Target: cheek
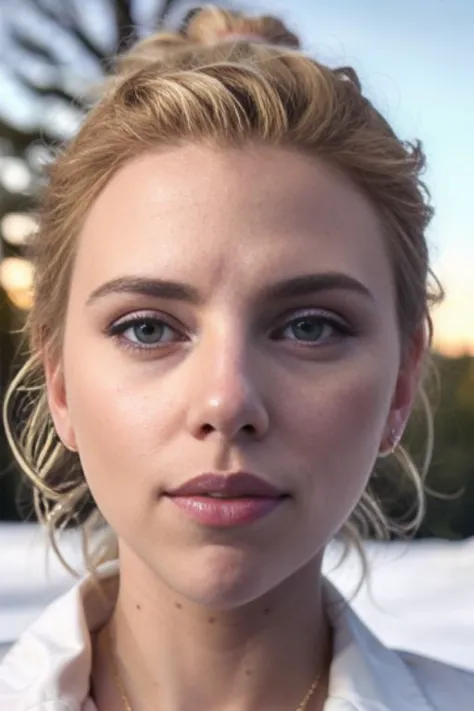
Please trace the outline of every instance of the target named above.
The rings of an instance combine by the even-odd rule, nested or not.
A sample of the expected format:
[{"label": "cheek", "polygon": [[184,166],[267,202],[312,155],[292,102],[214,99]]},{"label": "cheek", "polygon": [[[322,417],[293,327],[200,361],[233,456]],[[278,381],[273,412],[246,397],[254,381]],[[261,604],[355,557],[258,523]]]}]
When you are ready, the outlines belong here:
[{"label": "cheek", "polygon": [[68,409],[80,451],[86,452],[91,449],[103,450],[104,456],[147,456],[146,441],[153,439],[155,447],[160,442],[162,429],[166,428],[166,420],[163,416],[163,412],[170,412],[174,395],[167,386],[168,380],[163,373],[159,362],[142,360],[120,348],[81,318],[79,307],[72,301],[69,323],[75,323],[75,329],[66,330],[64,346],[64,360],[66,391]]},{"label": "cheek", "polygon": [[308,380],[300,390],[281,394],[282,401],[286,402],[285,426],[293,457],[303,463],[306,480],[302,484],[308,506],[324,515],[333,516],[336,527],[341,524],[356,504],[365,487],[375,461],[389,410],[395,384],[396,364],[390,366],[387,360],[364,357],[343,368],[329,367],[325,373],[312,380]]},{"label": "cheek", "polygon": [[300,388],[289,388],[287,395],[280,393],[281,400],[286,403],[288,421],[291,422],[295,431],[299,431],[308,443],[319,441],[321,437],[329,443],[336,444],[345,449],[344,444],[362,438],[362,444],[377,440],[384,426],[394,391],[396,376],[395,365],[392,369],[386,360],[384,365],[380,359],[362,357],[342,367],[330,366],[323,372],[315,372],[314,377],[306,377]]},{"label": "cheek", "polygon": [[150,490],[157,482],[159,472],[154,470],[161,449],[168,436],[169,420],[172,413],[172,394],[163,382],[152,373],[146,378],[135,378],[133,369],[124,367],[124,357],[107,357],[91,344],[78,358],[72,342],[65,349],[65,369],[68,410],[86,478],[94,498],[108,520],[114,521],[114,512],[123,511],[128,519],[141,517],[153,503]]}]

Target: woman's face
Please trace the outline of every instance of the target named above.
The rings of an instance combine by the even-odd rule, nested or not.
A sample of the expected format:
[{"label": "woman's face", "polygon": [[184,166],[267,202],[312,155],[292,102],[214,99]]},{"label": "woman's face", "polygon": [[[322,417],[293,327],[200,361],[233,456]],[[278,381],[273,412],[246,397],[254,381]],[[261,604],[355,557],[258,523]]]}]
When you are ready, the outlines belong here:
[{"label": "woman's face", "polygon": [[[46,364],[50,404],[60,438],[77,449],[94,499],[118,537],[123,555],[190,600],[217,607],[236,606],[267,592],[315,560],[326,542],[339,530],[362,494],[379,449],[393,428],[402,430],[414,394],[419,353],[401,363],[393,279],[376,212],[354,187],[317,160],[282,148],[252,147],[227,151],[189,145],[135,159],[116,174],[91,208],[81,234],[68,303],[62,362]],[[207,497],[186,509],[167,493],[202,473],[229,474],[251,472],[286,496],[275,502],[230,502]]]}]

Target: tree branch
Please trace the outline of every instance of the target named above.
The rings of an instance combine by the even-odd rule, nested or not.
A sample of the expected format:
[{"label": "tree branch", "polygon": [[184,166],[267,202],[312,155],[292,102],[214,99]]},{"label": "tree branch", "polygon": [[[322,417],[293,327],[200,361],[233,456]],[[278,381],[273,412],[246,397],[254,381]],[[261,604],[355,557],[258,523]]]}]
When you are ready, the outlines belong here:
[{"label": "tree branch", "polygon": [[138,39],[133,16],[131,8],[131,4],[129,0],[114,0],[117,31],[117,40],[116,53],[119,54],[126,50]]},{"label": "tree branch", "polygon": [[32,55],[36,59],[42,60],[53,66],[56,66],[57,61],[54,55],[48,47],[23,33],[23,31],[19,28],[12,28],[10,34],[13,41],[26,55]]},{"label": "tree branch", "polygon": [[65,32],[71,36],[89,53],[101,63],[105,58],[103,51],[92,42],[92,41],[82,29],[75,13],[71,11],[70,4],[71,0],[66,3],[62,3],[58,4],[58,12],[56,12],[49,7],[41,0],[30,0],[32,5],[38,13],[54,24],[58,26]]},{"label": "tree branch", "polygon": [[43,98],[49,97],[59,99],[67,105],[72,105],[78,108],[78,110],[83,111],[87,108],[83,103],[80,98],[74,96],[56,84],[39,85],[23,74],[21,70],[17,68],[12,68],[11,70],[16,79],[29,91],[34,95]]}]

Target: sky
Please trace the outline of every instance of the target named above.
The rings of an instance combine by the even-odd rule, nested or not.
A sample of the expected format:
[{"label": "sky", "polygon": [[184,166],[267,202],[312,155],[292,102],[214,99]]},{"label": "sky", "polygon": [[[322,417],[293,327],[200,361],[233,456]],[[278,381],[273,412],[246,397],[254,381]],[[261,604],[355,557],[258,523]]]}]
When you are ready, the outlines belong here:
[{"label": "sky", "polygon": [[436,341],[444,350],[456,353],[468,350],[474,354],[474,144],[474,0],[327,0],[275,0],[260,6],[284,17],[298,32],[308,50],[318,58],[332,65],[351,64],[358,72],[366,93],[388,119],[403,139],[422,139],[427,158],[426,180],[436,213],[428,234],[434,270],[446,290],[446,302],[434,311]]},{"label": "sky", "polygon": [[[262,10],[280,16],[301,38],[307,51],[332,66],[349,64],[357,70],[365,92],[387,118],[401,137],[409,140],[422,139],[429,167],[425,177],[436,212],[428,234],[434,270],[446,290],[446,302],[434,311],[436,345],[451,353],[474,352],[474,221],[471,209],[474,198],[474,17],[474,0],[308,0],[237,0],[237,4],[252,11]],[[0,107],[19,115],[27,113],[26,98],[22,100],[1,73]],[[83,0],[83,5],[93,11],[103,4],[104,0]],[[139,0],[146,16],[148,0]]]}]

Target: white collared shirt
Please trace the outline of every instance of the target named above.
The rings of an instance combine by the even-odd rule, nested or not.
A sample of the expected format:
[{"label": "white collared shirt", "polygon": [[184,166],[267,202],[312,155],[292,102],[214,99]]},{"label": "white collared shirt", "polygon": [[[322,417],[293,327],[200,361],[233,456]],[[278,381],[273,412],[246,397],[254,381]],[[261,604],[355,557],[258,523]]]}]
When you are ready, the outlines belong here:
[{"label": "white collared shirt", "polygon": [[[105,599],[99,598],[92,577],[86,577],[73,588],[49,606],[7,654],[0,664],[0,711],[98,711],[89,695],[92,656],[90,633],[103,625],[110,615],[115,601],[118,568],[116,564],[108,564],[99,573],[107,593]],[[474,711],[474,674],[419,656],[387,649],[368,629],[330,584],[326,582],[327,611],[334,630],[333,658],[330,670],[329,695],[323,711]]]}]

